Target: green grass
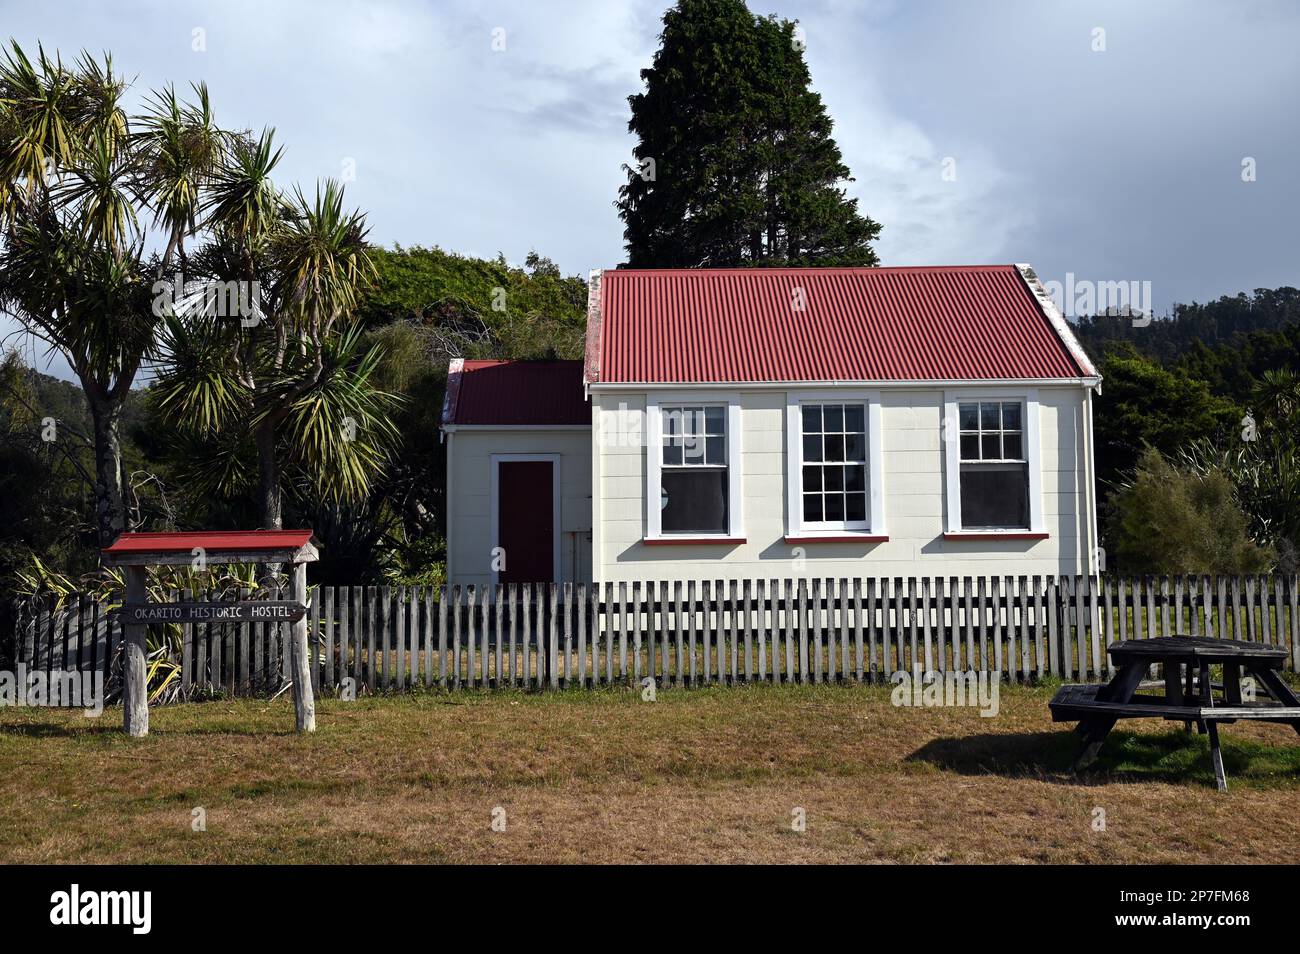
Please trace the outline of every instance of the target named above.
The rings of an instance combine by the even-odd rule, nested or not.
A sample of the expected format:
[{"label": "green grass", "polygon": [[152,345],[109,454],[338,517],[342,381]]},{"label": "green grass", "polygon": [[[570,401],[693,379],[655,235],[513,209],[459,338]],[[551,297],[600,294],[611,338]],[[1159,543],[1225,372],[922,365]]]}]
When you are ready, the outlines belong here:
[{"label": "green grass", "polygon": [[[1051,687],[1003,687],[1000,715],[987,720],[971,709],[895,708],[886,686],[753,686],[662,691],[652,705],[631,689],[537,693],[468,691],[319,701],[317,733],[297,736],[288,699],[211,701],[154,709],[149,738],[132,740],[120,733],[120,710],[108,710],[100,720],[45,710],[0,710],[0,831],[0,862],[88,862],[701,861],[982,861],[1102,863],[1216,861],[1228,850],[1245,859],[1283,861],[1300,838],[1300,740],[1289,727],[1237,723],[1222,732],[1231,790],[1214,791],[1206,742],[1155,720],[1131,721],[1112,734],[1096,767],[1077,778],[1067,770],[1080,745],[1071,725],[1050,722]],[[1105,806],[1114,837],[1098,838],[1089,825],[1094,807]],[[509,835],[493,833],[487,823],[495,805],[509,810]],[[806,808],[812,823],[797,837],[788,826],[792,806]],[[189,828],[194,807],[207,811],[207,832]]]}]

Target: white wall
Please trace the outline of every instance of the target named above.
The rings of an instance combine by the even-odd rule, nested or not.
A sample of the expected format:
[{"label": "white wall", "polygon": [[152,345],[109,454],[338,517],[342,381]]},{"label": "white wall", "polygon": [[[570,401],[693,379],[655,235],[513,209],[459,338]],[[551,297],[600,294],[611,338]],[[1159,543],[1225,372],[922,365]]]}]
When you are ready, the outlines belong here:
[{"label": "white wall", "polygon": [[1041,491],[1046,540],[945,541],[945,467],[941,433],[943,389],[881,389],[884,475],[884,513],[889,540],[881,543],[786,543],[785,390],[736,390],[742,406],[743,527],[746,543],[733,545],[644,546],[645,451],[640,441],[646,395],[627,391],[593,391],[595,518],[596,579],[603,581],[883,576],[1050,575],[1088,573],[1089,518],[1086,500],[1084,422],[1085,392],[1081,387],[1038,387]]},{"label": "white wall", "polygon": [[458,430],[448,433],[448,582],[454,584],[490,585],[496,581],[491,568],[491,551],[496,542],[491,539],[491,454],[560,454],[561,519],[560,564],[562,582],[590,582],[592,578],[591,548],[592,504],[591,498],[592,446],[590,430],[554,430],[534,429],[504,430]]}]

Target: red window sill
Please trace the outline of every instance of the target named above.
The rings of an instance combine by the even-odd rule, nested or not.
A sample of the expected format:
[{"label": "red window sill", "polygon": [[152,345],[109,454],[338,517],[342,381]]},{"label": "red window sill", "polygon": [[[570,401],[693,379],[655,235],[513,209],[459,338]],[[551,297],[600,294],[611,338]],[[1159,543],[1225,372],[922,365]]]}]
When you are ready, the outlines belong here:
[{"label": "red window sill", "polygon": [[747,543],[746,537],[697,537],[683,536],[681,537],[648,538],[642,539],[643,544],[649,546],[705,545],[715,545],[730,546]]},{"label": "red window sill", "polygon": [[1040,540],[1049,538],[1049,534],[1045,532],[944,532],[943,539],[953,541],[1019,540]]},{"label": "red window sill", "polygon": [[789,544],[810,543],[862,543],[873,544],[889,541],[889,535],[849,534],[805,535],[784,536],[784,541]]}]

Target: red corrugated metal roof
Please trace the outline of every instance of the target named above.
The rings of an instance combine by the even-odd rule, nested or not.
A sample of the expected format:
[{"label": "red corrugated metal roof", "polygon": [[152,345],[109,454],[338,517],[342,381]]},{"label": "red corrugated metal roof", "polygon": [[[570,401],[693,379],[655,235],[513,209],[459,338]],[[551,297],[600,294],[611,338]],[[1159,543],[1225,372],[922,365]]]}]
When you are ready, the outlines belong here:
[{"label": "red corrugated metal roof", "polygon": [[138,553],[188,553],[198,546],[209,553],[225,551],[262,551],[297,550],[312,540],[312,530],[254,530],[246,531],[184,532],[124,532],[103,552],[115,554]]},{"label": "red corrugated metal roof", "polygon": [[583,363],[579,361],[509,361],[465,360],[453,361],[449,372],[448,393],[443,422],[452,425],[538,426],[555,425],[591,425],[590,404],[584,393]]},{"label": "red corrugated metal roof", "polygon": [[[601,275],[598,325],[589,340],[587,380],[602,383],[711,383],[849,381],[1076,379],[1094,372],[1081,370],[1015,265],[876,268],[605,270]],[[804,311],[791,304],[802,295]]]}]

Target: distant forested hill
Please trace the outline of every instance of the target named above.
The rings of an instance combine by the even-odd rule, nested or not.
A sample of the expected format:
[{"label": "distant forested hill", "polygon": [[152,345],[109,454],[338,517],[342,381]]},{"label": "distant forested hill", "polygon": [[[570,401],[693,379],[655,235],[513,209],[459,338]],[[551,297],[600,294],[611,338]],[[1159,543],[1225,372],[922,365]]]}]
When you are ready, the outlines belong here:
[{"label": "distant forested hill", "polygon": [[407,321],[434,351],[446,356],[523,359],[542,358],[578,359],[582,356],[587,300],[586,282],[582,277],[563,277],[552,261],[531,252],[523,268],[509,266],[503,258],[484,260],[446,252],[437,248],[397,248],[372,252],[379,280],[360,306],[360,317],[371,327]]},{"label": "distant forested hill", "polygon": [[1095,405],[1097,470],[1103,496],[1133,467],[1144,446],[1150,445],[1170,457],[1202,437],[1224,442],[1243,427],[1242,419],[1251,409],[1252,398],[1267,372],[1282,371],[1300,374],[1300,289],[1285,287],[1222,297],[1212,302],[1176,306],[1172,315],[1136,328],[1127,317],[1084,318],[1076,326],[1077,336],[1104,373],[1103,391]]},{"label": "distant forested hill", "polygon": [[1210,384],[1214,393],[1243,398],[1248,389],[1246,376],[1256,377],[1273,368],[1296,367],[1296,329],[1300,327],[1300,290],[1289,286],[1278,289],[1256,289],[1254,294],[1226,295],[1212,302],[1175,305],[1173,315],[1155,319],[1148,325],[1135,327],[1130,317],[1080,317],[1075,333],[1096,361],[1110,354],[1126,354],[1129,349],[1167,368],[1181,368]]}]

